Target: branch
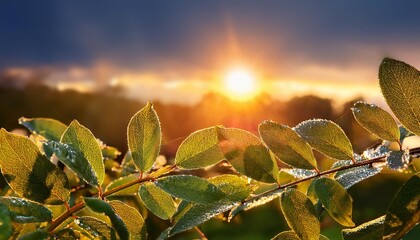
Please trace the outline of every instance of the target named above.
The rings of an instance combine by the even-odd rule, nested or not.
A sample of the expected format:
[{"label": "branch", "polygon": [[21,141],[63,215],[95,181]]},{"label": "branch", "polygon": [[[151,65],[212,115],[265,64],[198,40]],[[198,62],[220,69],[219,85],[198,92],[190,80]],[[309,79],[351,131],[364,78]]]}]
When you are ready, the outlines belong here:
[{"label": "branch", "polygon": [[[82,201],[72,207],[55,219],[52,222],[48,229],[48,232],[52,232],[61,224],[75,213],[79,211],[85,207],[85,203]],[[119,186],[102,193],[103,198],[113,194],[117,192],[132,186],[136,184],[139,184],[145,182],[157,180],[156,179],[152,174],[143,178],[139,178],[132,181]],[[98,197],[98,194],[94,195]],[[173,169],[172,167],[171,170]]]},{"label": "branch", "polygon": [[[272,189],[261,194],[253,197],[247,200],[242,202],[237,206],[243,205],[247,203],[252,202],[265,197],[276,191],[297,185],[297,184],[317,178],[321,176],[330,174],[345,170],[372,164],[375,163],[381,163],[386,162],[386,158],[385,156],[382,156],[378,157],[367,160],[354,163],[354,164],[341,167],[328,170],[315,175],[297,180],[280,186],[274,189]],[[420,154],[420,147],[419,147],[417,148],[410,149],[410,155]]]}]

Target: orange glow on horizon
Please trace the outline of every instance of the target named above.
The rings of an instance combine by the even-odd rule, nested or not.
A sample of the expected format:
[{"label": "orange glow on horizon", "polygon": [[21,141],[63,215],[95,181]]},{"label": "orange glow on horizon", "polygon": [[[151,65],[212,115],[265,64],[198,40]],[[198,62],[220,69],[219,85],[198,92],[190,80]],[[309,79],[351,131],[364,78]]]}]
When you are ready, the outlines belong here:
[{"label": "orange glow on horizon", "polygon": [[224,91],[226,95],[234,100],[240,101],[244,101],[249,100],[256,96],[258,93],[258,89],[256,77],[254,75],[251,71],[244,67],[237,67],[233,68],[226,73],[223,79],[224,87]]}]

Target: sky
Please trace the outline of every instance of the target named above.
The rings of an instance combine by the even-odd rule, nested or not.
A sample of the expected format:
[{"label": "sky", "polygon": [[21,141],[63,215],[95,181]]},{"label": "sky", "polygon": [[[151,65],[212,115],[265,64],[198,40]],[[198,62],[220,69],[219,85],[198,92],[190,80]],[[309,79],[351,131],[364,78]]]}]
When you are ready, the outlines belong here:
[{"label": "sky", "polygon": [[383,57],[387,56],[404,61],[415,67],[420,68],[420,1],[400,1],[377,0],[367,1],[256,1],[240,0],[118,1],[18,1],[0,1],[0,76],[15,76],[23,81],[30,81],[39,75],[45,83],[60,89],[72,88],[84,91],[103,89],[109,86],[125,86],[127,96],[144,100],[160,100],[164,102],[195,103],[209,91],[224,92],[223,78],[229,70],[238,66],[250,71],[258,83],[255,88],[260,92],[265,92],[278,99],[311,93],[327,97],[347,99],[357,96],[366,96],[376,100],[380,95],[377,79],[378,67]]}]

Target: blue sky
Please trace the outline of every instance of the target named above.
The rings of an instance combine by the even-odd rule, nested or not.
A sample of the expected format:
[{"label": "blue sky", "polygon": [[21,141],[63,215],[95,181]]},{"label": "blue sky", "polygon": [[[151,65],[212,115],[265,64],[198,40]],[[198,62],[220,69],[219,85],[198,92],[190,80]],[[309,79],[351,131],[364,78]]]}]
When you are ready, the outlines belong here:
[{"label": "blue sky", "polygon": [[420,1],[331,1],[255,1],[239,0],[221,1],[217,0],[207,1],[186,0],[172,1],[49,1],[0,1],[0,69],[19,68],[45,68],[66,71],[70,68],[78,68],[88,72],[102,64],[111,69],[109,76],[125,72],[148,73],[163,79],[174,78],[204,78],[236,61],[244,62],[256,68],[267,78],[310,80],[312,75],[314,80],[339,81],[350,81],[344,75],[352,74],[361,81],[374,81],[378,65],[383,57],[390,56],[407,62],[414,66],[420,66]]}]

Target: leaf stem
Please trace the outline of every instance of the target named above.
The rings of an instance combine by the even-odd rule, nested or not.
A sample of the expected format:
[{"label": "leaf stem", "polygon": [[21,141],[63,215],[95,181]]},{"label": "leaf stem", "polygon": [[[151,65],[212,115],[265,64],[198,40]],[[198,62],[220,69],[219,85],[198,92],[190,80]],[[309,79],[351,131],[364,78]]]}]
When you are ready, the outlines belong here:
[{"label": "leaf stem", "polygon": [[[67,209],[67,211],[66,211],[58,217],[52,221],[51,225],[48,228],[48,232],[52,232],[61,224],[68,218],[85,207],[85,203],[82,201],[72,207]],[[101,194],[98,193],[98,194],[94,196],[100,196],[104,198],[117,192],[132,186],[136,184],[139,184],[144,182],[153,181],[157,178],[152,175],[150,175],[145,177],[136,179],[130,182],[124,184],[117,187],[104,192]],[[171,171],[175,168],[170,168]],[[168,171],[166,174],[169,173]]]}]

